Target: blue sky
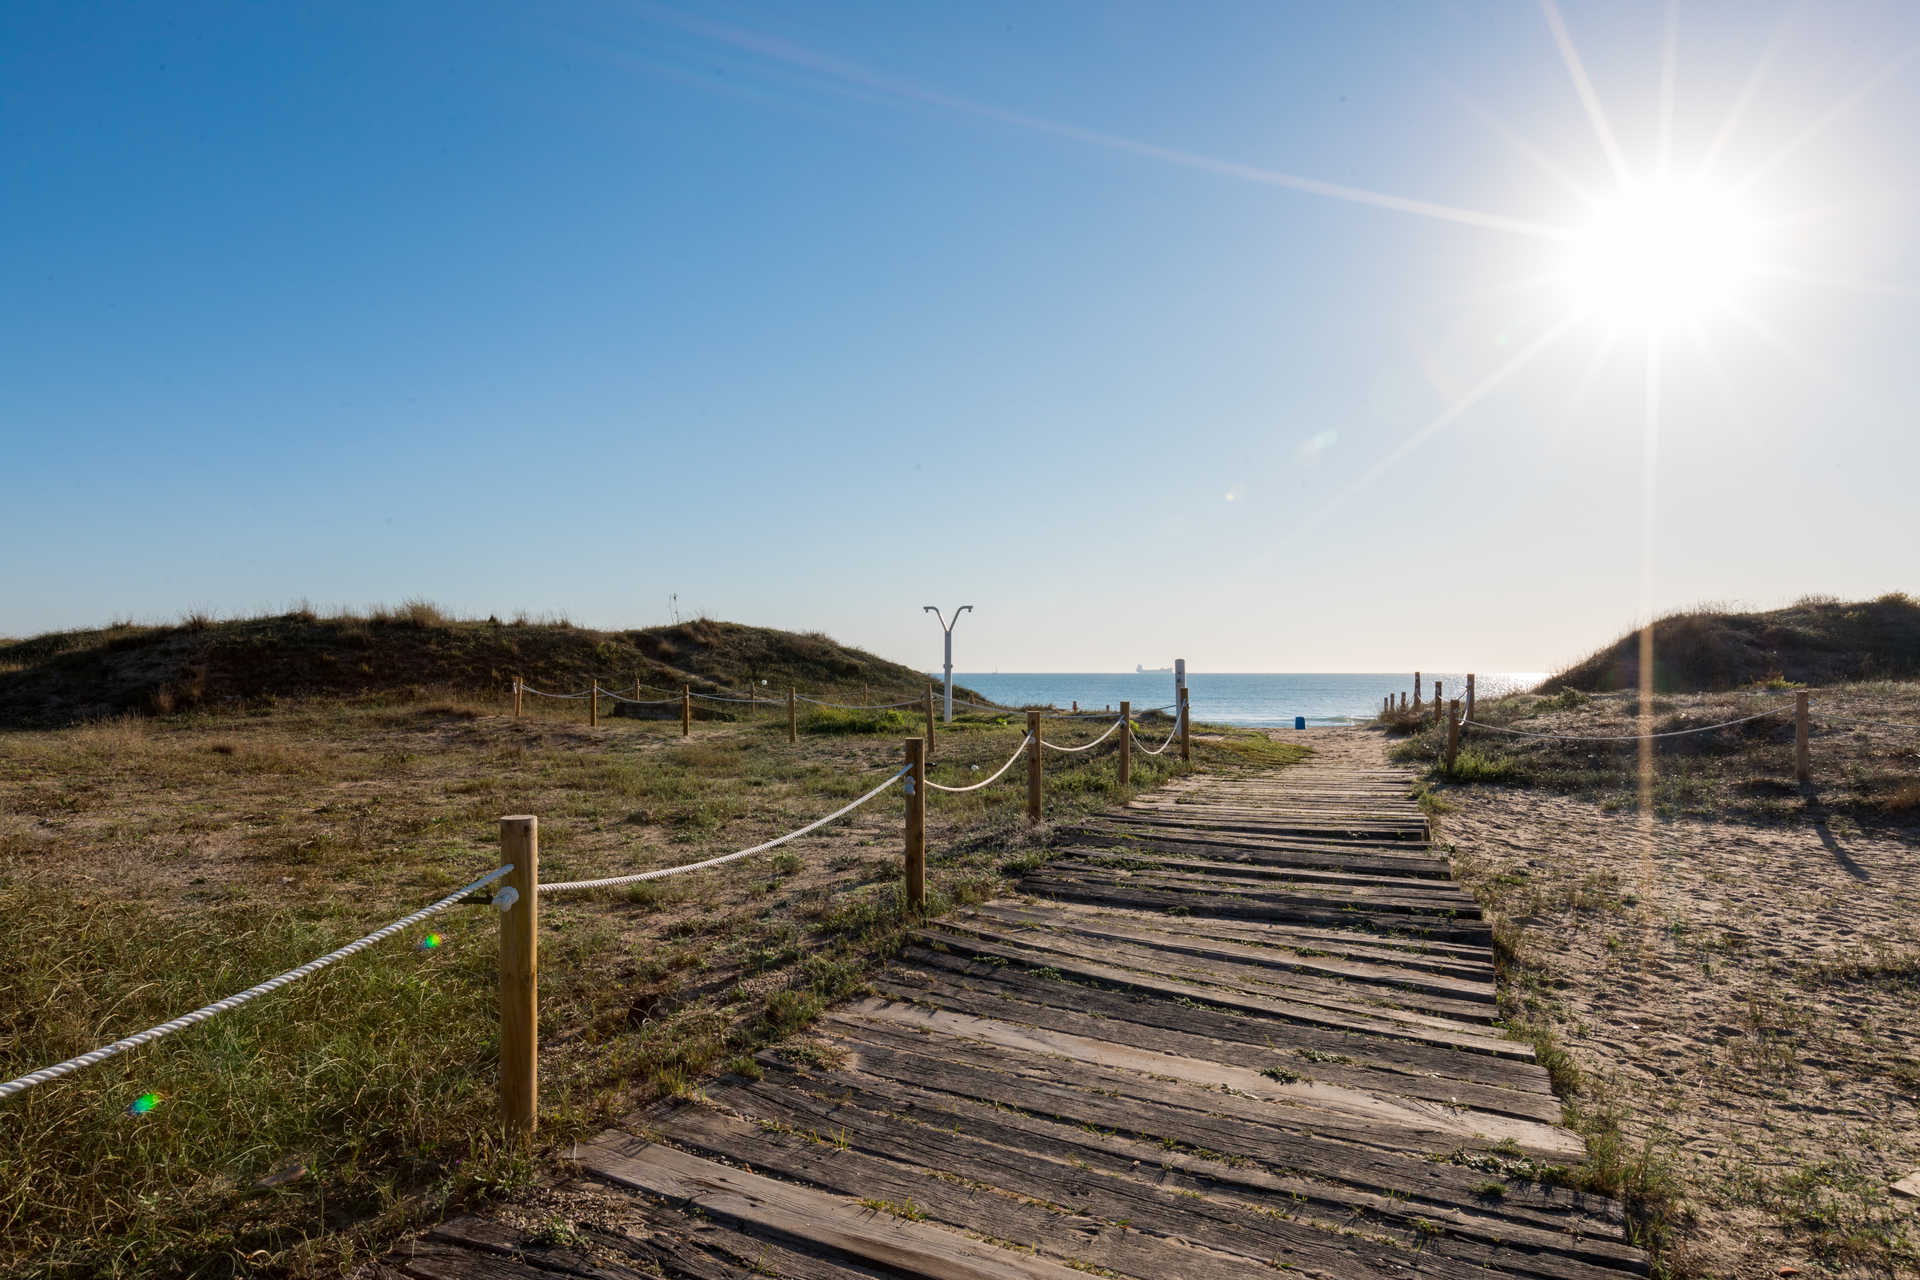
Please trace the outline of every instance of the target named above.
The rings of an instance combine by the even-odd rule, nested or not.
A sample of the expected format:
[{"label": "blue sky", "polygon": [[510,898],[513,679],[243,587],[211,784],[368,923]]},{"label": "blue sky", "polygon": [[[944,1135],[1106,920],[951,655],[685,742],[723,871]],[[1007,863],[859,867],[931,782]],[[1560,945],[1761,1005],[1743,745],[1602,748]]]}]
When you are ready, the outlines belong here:
[{"label": "blue sky", "polygon": [[[939,636],[922,603],[976,605],[956,635],[963,669],[1106,669],[1182,656],[1209,670],[1543,669],[1608,639],[1646,607],[1916,589],[1916,251],[1920,10],[1886,5],[711,4],[75,5],[15,2],[0,14],[0,429],[13,477],[0,634],[177,615],[430,598],[463,613],[562,612],[588,625],[649,625],[681,611],[825,631],[910,663],[937,665]],[[1666,140],[1667,172],[1738,189],[1742,260],[1684,315],[1622,314],[1565,266],[1620,179],[1649,183]]]}]

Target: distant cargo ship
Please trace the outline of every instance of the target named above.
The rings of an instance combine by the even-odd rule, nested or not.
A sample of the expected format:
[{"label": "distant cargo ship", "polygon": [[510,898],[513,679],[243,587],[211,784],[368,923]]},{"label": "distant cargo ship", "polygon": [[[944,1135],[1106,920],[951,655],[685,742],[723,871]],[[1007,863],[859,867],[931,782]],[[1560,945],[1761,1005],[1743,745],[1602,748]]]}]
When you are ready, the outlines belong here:
[{"label": "distant cargo ship", "polygon": [[1140,664],[1136,664],[1136,674],[1172,674],[1173,670],[1171,666],[1155,668],[1147,668]]}]

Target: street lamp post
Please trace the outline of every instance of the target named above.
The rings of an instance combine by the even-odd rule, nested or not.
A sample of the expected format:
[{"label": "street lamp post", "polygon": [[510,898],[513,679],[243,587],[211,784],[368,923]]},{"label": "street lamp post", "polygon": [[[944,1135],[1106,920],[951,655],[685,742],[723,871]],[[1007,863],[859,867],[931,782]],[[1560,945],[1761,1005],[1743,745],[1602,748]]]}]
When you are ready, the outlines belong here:
[{"label": "street lamp post", "polygon": [[973,606],[965,605],[957,607],[952,622],[946,620],[936,606],[923,606],[924,612],[933,612],[942,627],[945,641],[944,660],[945,689],[943,723],[951,723],[953,702],[952,663],[952,628],[957,624],[960,614],[972,610]]}]

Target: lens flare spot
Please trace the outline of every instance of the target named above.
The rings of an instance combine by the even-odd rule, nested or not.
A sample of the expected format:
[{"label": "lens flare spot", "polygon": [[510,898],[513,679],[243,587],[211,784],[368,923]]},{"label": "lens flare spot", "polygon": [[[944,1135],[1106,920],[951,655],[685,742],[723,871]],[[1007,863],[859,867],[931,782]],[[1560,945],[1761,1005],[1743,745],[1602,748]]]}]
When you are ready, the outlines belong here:
[{"label": "lens flare spot", "polygon": [[152,1112],[158,1105],[160,1098],[157,1093],[148,1092],[141,1095],[131,1102],[126,1109],[127,1113],[132,1116],[143,1116]]},{"label": "lens flare spot", "polygon": [[428,952],[438,949],[442,944],[441,936],[436,933],[428,933],[417,945],[416,950],[423,952]]}]

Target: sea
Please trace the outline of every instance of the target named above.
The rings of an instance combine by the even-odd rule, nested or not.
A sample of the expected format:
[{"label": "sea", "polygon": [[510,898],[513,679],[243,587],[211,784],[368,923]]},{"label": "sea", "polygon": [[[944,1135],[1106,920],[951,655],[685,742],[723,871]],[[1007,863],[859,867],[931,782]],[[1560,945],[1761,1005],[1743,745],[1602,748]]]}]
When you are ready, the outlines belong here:
[{"label": "sea", "polygon": [[[1366,722],[1377,712],[1384,696],[1412,695],[1414,673],[1213,673],[1189,669],[1187,677],[1194,720],[1251,727],[1292,726],[1300,716],[1312,727]],[[1066,711],[1077,702],[1081,710],[1116,709],[1124,699],[1138,712],[1173,704],[1175,678],[1169,670],[1129,673],[955,673],[954,680],[1003,706],[1050,705]],[[1476,673],[1476,696],[1488,697],[1529,688],[1546,678],[1543,672]],[[1421,697],[1430,699],[1434,680],[1440,680],[1446,698],[1464,695],[1465,673],[1421,672]]]}]

